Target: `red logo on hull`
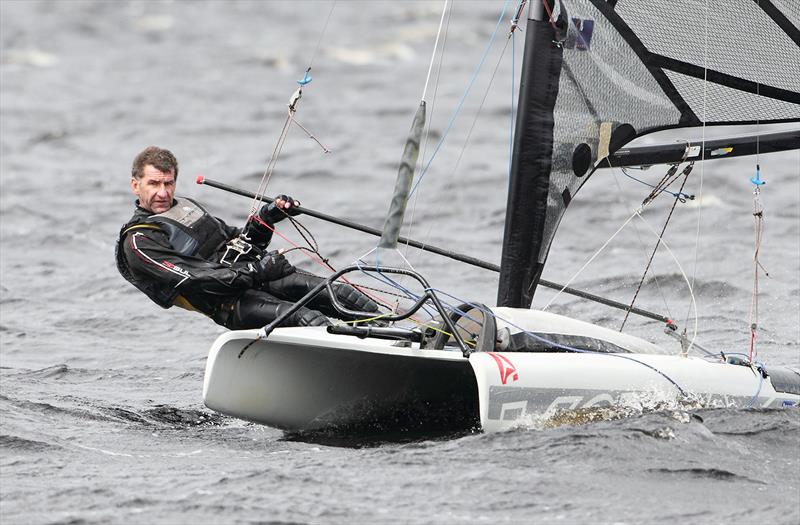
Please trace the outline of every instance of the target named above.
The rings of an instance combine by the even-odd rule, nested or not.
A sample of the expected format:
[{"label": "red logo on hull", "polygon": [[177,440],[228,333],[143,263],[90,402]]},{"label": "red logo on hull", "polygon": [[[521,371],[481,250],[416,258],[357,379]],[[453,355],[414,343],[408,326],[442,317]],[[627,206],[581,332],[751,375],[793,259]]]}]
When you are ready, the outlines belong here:
[{"label": "red logo on hull", "polygon": [[516,368],[509,359],[502,355],[490,352],[488,354],[494,359],[498,367],[502,384],[504,385],[508,382],[509,378],[513,381],[517,381],[519,378]]}]

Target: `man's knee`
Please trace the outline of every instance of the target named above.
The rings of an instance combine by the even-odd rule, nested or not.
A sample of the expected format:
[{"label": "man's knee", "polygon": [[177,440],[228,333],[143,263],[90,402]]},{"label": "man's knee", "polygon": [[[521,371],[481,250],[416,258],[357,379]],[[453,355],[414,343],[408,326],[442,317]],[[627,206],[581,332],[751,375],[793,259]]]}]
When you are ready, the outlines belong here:
[{"label": "man's knee", "polygon": [[293,322],[290,324],[293,326],[329,326],[331,323],[328,318],[318,311],[305,308],[301,308],[291,316]]},{"label": "man's knee", "polygon": [[[267,293],[262,291],[249,290],[241,296],[227,318],[220,323],[231,329],[247,329],[260,328],[274,321],[283,315],[293,305],[274,297]],[[320,312],[303,307],[288,316],[280,325],[284,327],[293,326],[322,326],[329,325],[330,321]]]},{"label": "man's knee", "polygon": [[378,304],[362,292],[350,285],[344,284],[338,284],[335,289],[337,298],[349,309],[364,312],[377,312],[379,308]]}]

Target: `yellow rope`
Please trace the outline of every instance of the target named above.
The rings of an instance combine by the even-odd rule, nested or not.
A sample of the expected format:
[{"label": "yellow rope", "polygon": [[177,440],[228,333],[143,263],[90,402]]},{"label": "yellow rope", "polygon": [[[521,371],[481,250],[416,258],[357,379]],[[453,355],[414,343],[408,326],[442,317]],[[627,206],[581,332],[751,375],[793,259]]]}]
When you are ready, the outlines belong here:
[{"label": "yellow rope", "polygon": [[[412,321],[420,327],[432,330],[446,335],[449,337],[453,337],[453,334],[447,331],[441,329],[412,319]],[[358,325],[359,323],[363,323],[378,320],[384,318],[390,314],[386,313],[386,314],[379,315],[371,318],[348,321],[344,321],[345,324],[349,324]],[[476,347],[476,341],[472,340],[465,340],[464,342],[468,345],[472,347]]]}]

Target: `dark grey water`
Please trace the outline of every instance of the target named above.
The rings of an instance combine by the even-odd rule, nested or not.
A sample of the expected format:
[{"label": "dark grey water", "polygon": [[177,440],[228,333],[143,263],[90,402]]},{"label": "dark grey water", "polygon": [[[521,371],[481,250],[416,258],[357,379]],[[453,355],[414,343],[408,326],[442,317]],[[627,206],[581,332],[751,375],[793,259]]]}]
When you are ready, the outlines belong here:
[{"label": "dark grey water", "polygon": [[[287,101],[312,56],[330,4],[307,2],[38,2],[3,0],[0,5],[0,515],[1,523],[213,523],[224,522],[595,523],[800,523],[800,412],[717,409],[644,414],[626,419],[396,443],[343,443],[296,441],[281,432],[216,415],[202,407],[201,392],[206,350],[222,329],[185,311],[160,311],[120,278],[112,264],[114,237],[133,209],[127,174],[133,155],[151,143],[171,148],[181,160],[180,192],[199,199],[234,224],[243,220],[250,201],[192,184],[199,174],[254,190],[281,129]],[[333,13],[297,118],[334,152],[328,156],[294,128],[267,191],[292,193],[310,207],[380,227],[394,181],[394,170],[424,82],[441,4],[420,2],[341,2]],[[511,90],[511,63],[503,62],[464,153],[460,153],[489,77],[483,73],[418,193],[410,236],[497,263],[504,214]],[[697,207],[683,206],[673,221],[666,240],[697,287],[700,343],[730,351],[746,351],[752,264],[751,177],[753,158],[711,163],[702,170],[704,196],[696,261]],[[760,358],[770,364],[800,366],[800,153],[762,155],[766,230],[760,258],[772,277],[762,278]],[[555,244],[544,278],[566,281],[620,225],[642,198],[642,187],[618,173],[597,174],[571,206]],[[441,136],[494,27],[502,2],[459,2],[450,24],[445,65],[432,113],[435,138]],[[625,301],[631,299],[653,237],[641,226],[627,229],[574,284]],[[434,285],[466,298],[494,302],[496,275],[411,251],[407,257]],[[640,304],[685,320],[689,302],[679,267],[666,254],[655,262],[663,297],[651,281]],[[307,218],[305,222],[338,267],[373,247],[374,239]],[[618,312],[561,297],[550,309],[617,328],[622,320]],[[635,318],[628,330],[669,346],[659,326]],[[668,205],[656,204],[644,216],[659,227]],[[500,48],[496,43],[484,69],[491,72]],[[535,302],[542,307],[553,294],[542,289]]]}]

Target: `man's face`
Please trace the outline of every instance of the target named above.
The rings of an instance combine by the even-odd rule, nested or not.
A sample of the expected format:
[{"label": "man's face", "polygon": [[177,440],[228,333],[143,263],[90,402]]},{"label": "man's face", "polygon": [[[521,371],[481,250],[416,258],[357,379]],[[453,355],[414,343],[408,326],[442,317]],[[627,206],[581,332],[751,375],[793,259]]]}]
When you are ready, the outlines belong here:
[{"label": "man's face", "polygon": [[131,188],[134,194],[136,194],[139,200],[139,206],[155,214],[165,212],[171,208],[176,184],[174,173],[173,171],[163,172],[151,165],[146,165],[143,171],[143,177],[137,181],[136,177],[131,179]]}]

